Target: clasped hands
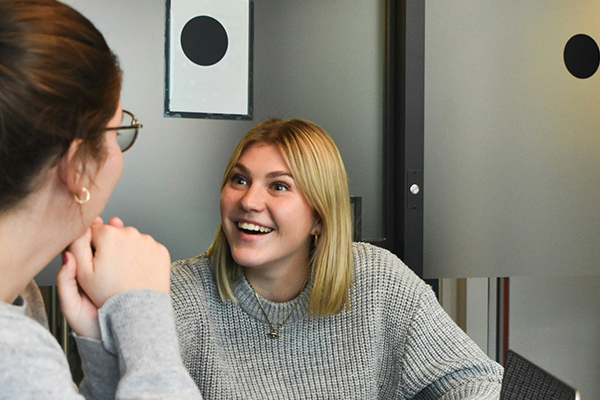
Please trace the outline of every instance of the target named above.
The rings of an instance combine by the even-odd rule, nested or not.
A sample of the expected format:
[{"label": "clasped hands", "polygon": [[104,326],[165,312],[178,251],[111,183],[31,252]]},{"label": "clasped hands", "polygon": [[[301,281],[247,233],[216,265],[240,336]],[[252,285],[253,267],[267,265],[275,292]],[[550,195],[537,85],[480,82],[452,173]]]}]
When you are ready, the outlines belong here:
[{"label": "clasped hands", "polygon": [[101,218],[97,217],[89,228],[63,252],[63,264],[57,276],[58,291],[61,308],[70,326],[78,335],[91,338],[100,339],[100,330],[98,322],[98,311],[108,299],[120,293],[136,289],[151,289],[169,293],[170,285],[170,256],[167,249],[148,235],[142,234],[134,227],[125,227],[120,218],[114,217],[105,225]]}]

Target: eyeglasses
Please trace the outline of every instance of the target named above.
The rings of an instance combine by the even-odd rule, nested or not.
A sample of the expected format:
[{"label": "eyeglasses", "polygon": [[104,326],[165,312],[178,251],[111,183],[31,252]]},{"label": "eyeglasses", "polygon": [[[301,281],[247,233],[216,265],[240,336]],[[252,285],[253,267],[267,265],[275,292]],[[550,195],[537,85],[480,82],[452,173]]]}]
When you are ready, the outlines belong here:
[{"label": "eyeglasses", "polygon": [[117,141],[122,152],[124,152],[133,146],[138,134],[140,128],[142,128],[142,124],[140,124],[135,116],[130,112],[126,110],[122,110],[123,112],[123,117],[122,126],[116,127],[110,127],[105,130],[117,130]]}]

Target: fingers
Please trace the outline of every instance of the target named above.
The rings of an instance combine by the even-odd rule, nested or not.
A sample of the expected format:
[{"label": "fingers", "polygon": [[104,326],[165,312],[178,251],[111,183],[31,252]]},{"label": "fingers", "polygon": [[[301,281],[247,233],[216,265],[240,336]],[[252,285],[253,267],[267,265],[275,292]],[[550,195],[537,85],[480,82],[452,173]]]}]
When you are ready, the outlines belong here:
[{"label": "fingers", "polygon": [[170,284],[170,255],[166,248],[161,244],[157,242],[149,235],[140,233],[137,229],[130,227],[119,228],[111,226],[93,227],[92,244],[96,250],[94,259],[96,283],[102,282],[107,294],[142,288],[160,290],[168,293]]},{"label": "fingers", "polygon": [[122,220],[118,217],[112,217],[109,221],[108,225],[119,228],[123,228],[124,226],[124,224]]},{"label": "fingers", "polygon": [[113,217],[107,225],[93,224],[86,230],[82,236],[74,241],[69,248],[69,252],[73,257],[76,267],[74,272],[65,266],[65,276],[76,280],[80,287],[97,308],[101,307],[110,297],[128,290],[141,289],[152,289],[169,293],[170,285],[170,256],[168,250],[149,235],[143,234],[133,227],[124,227],[123,221],[117,217]]},{"label": "fingers", "polygon": [[[59,298],[61,305],[69,303],[69,299],[73,299],[74,294],[77,294],[78,291],[76,279],[76,270],[73,257],[67,250],[63,254],[63,264],[59,270],[56,278]],[[75,292],[72,290],[75,289]]]},{"label": "fingers", "polygon": [[92,256],[91,242],[92,238],[92,232],[91,227],[86,229],[82,235],[76,239],[69,245],[68,249],[75,258],[75,260],[80,266],[80,262],[83,261],[91,262]]},{"label": "fingers", "polygon": [[75,260],[72,254],[67,251],[63,252],[63,264],[58,273],[56,278],[58,290],[58,295],[61,309],[71,326],[73,320],[76,319],[79,308],[80,298],[79,289],[76,278],[76,269]]},{"label": "fingers", "polygon": [[58,273],[56,278],[57,282],[59,300],[61,308],[67,320],[71,321],[75,316],[78,311],[80,300],[80,296],[78,284],[76,278],[76,264],[73,255],[66,250],[63,254],[63,264]]},{"label": "fingers", "polygon": [[74,256],[66,250],[63,254],[63,264],[57,276],[57,282],[60,305],[62,312],[71,328],[79,335],[97,339],[100,339],[100,332],[97,315],[97,308],[89,299],[85,294],[81,292],[76,279],[77,271],[77,267]]},{"label": "fingers", "polygon": [[72,255],[69,256],[66,250],[63,254],[63,265],[59,270],[56,279],[58,290],[58,294],[60,306],[63,313],[67,319],[69,321],[73,319],[77,309],[78,299],[78,290],[76,278],[76,269],[74,264],[74,260]]},{"label": "fingers", "polygon": [[[91,227],[86,229],[84,233],[72,243],[68,248],[70,254],[74,257],[74,261],[77,266],[77,275],[78,279],[82,274],[90,273],[93,268],[93,252],[91,243],[92,237],[92,231]],[[97,224],[92,226],[98,226]]]}]

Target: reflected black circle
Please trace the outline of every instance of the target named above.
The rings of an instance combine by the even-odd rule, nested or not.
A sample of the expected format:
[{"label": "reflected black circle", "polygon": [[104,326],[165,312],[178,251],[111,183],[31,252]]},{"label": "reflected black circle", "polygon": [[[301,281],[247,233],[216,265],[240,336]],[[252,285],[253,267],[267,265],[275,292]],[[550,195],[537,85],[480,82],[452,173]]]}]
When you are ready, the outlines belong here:
[{"label": "reflected black circle", "polygon": [[198,65],[205,66],[210,66],[216,64],[223,58],[227,51],[228,47],[228,38],[226,30],[220,22],[213,18],[208,16],[197,16],[188,21],[183,28],[181,35],[181,45],[184,53],[189,60]]},{"label": "reflected black circle", "polygon": [[566,67],[571,74],[577,78],[584,79],[591,77],[597,70],[600,64],[600,51],[596,42],[590,37],[584,34],[578,34],[569,39],[564,50],[564,60]]}]

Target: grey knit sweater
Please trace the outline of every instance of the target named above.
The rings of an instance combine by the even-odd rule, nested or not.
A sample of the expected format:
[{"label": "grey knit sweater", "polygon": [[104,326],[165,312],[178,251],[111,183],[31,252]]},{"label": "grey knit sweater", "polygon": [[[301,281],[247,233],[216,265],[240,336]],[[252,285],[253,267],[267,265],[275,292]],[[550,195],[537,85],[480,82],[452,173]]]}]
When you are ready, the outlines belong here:
[{"label": "grey knit sweater", "polygon": [[[246,280],[242,278],[235,286],[238,304],[220,299],[210,261],[205,255],[176,262],[172,271],[172,296],[181,351],[184,363],[206,399],[473,399],[498,399],[503,369],[488,358],[467,335],[458,328],[440,306],[430,288],[390,252],[368,244],[356,243],[353,248],[355,279],[351,288],[351,310],[324,317],[307,317],[308,290],[300,300],[300,304],[281,329],[279,339],[268,338],[269,327]],[[294,308],[295,300],[284,303],[274,303],[262,298],[262,303],[272,323],[282,322]]]},{"label": "grey knit sweater", "polygon": [[201,399],[198,389],[181,363],[174,325],[172,308],[169,296],[162,292],[140,289],[119,294],[109,299],[99,311],[102,341],[77,337],[85,378],[79,393],[72,380],[67,360],[57,342],[47,329],[26,315],[26,301],[20,296],[12,305],[0,301],[0,400],[29,399],[59,400],[82,399]]}]

